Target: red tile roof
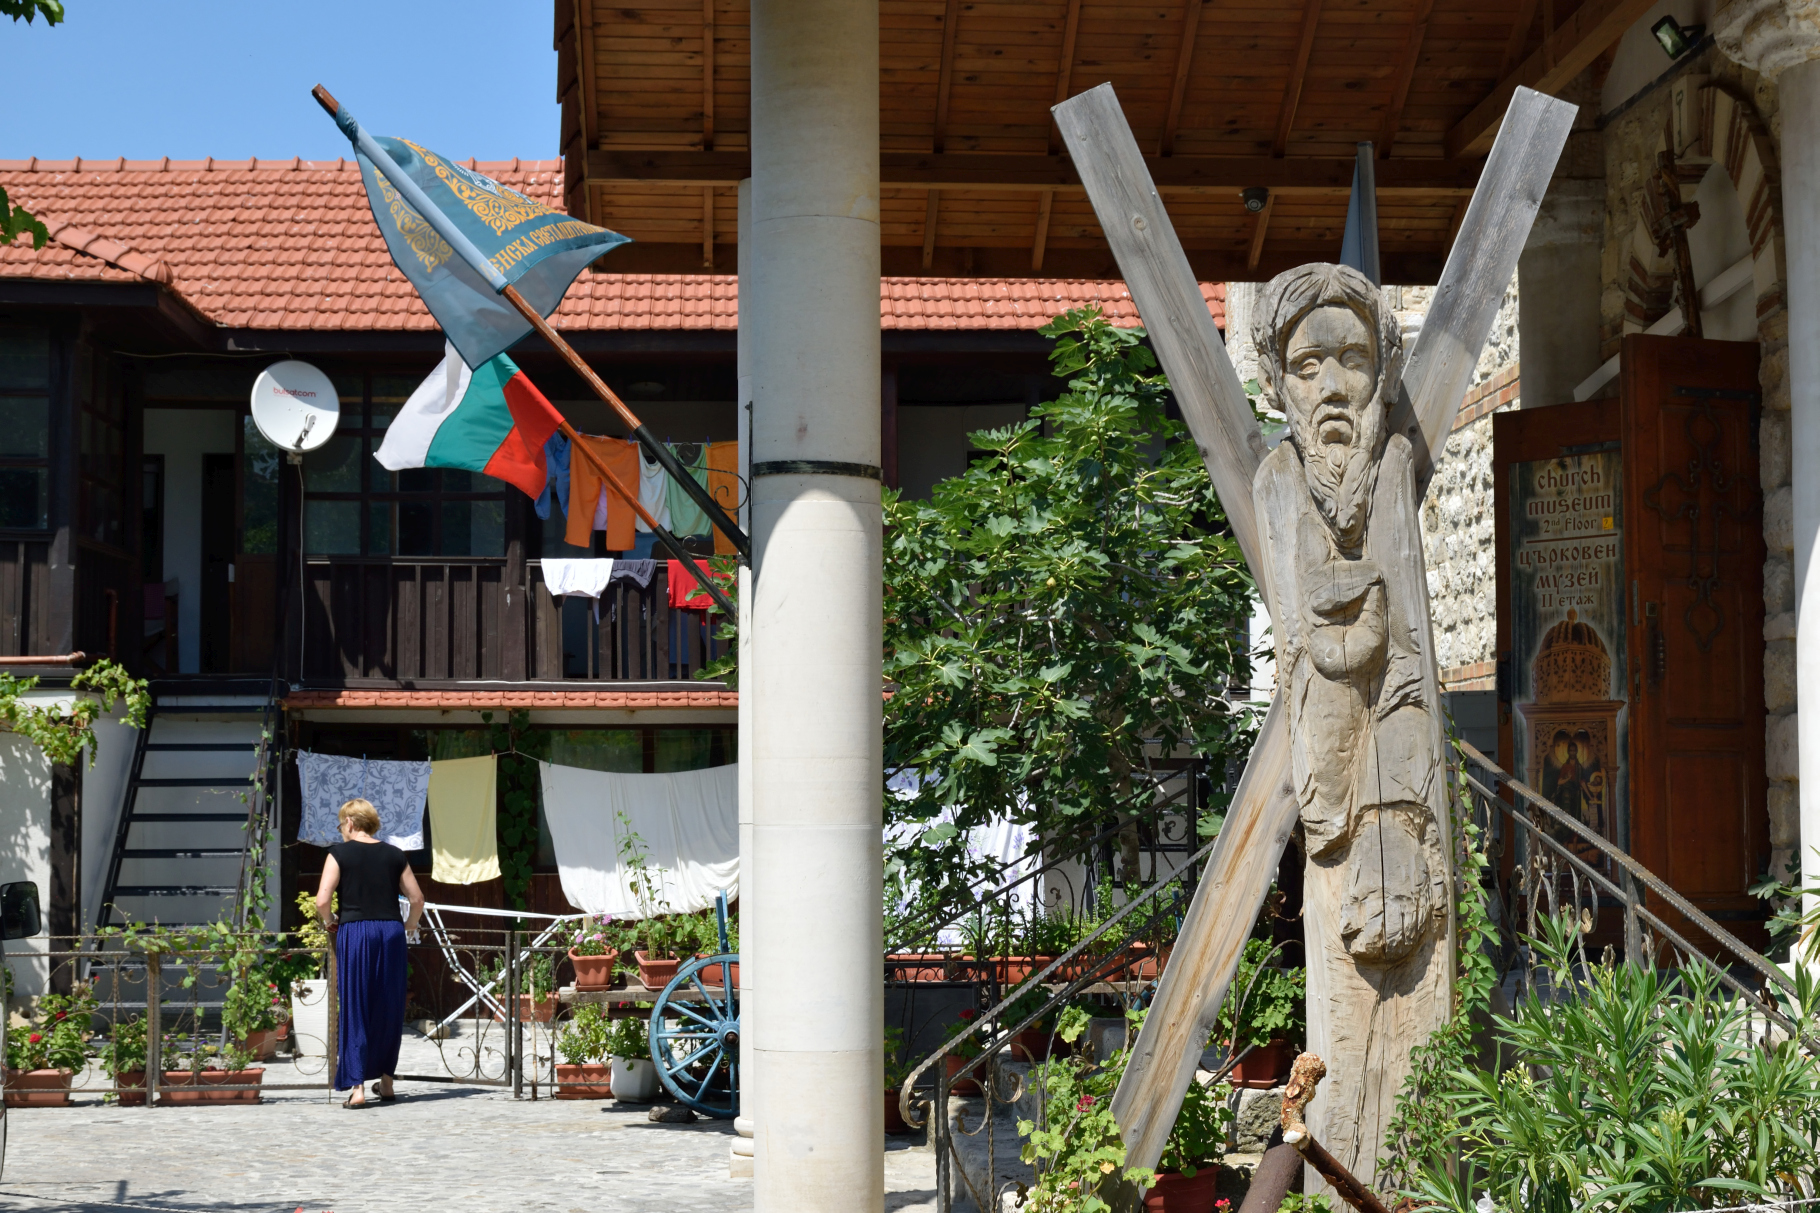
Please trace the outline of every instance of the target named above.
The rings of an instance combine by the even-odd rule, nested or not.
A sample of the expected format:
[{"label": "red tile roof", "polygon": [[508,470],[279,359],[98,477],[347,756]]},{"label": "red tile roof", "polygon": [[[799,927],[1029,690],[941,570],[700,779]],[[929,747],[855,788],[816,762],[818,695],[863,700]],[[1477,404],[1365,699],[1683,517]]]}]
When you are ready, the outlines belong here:
[{"label": "red tile roof", "polygon": [[[0,160],[0,186],[53,230],[52,242],[35,252],[27,240],[0,247],[0,278],[157,282],[169,286],[202,316],[223,327],[274,330],[433,330],[434,321],[390,259],[372,217],[353,161],[32,161]],[[1062,311],[1096,302],[1120,326],[1139,323],[1122,282],[1040,279],[885,278],[881,285],[881,322],[886,330],[1030,330]],[[587,330],[736,329],[737,293],[735,276],[583,273],[553,319],[559,328]],[[522,193],[561,207],[562,162],[515,160],[469,164]],[[1203,283],[1201,289],[1218,324],[1224,324],[1225,284]]]},{"label": "red tile roof", "polygon": [[576,708],[607,709],[670,709],[737,708],[738,691],[719,687],[676,690],[490,690],[484,691],[338,690],[292,690],[282,701],[288,710],[332,708],[489,709],[536,708],[546,710]]}]

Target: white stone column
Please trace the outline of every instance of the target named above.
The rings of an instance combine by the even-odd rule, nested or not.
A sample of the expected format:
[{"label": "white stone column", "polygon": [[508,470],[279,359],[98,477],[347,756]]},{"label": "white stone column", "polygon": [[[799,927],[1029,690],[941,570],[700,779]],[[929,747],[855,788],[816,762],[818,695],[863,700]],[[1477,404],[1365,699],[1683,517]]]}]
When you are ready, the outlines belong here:
[{"label": "white stone column", "polygon": [[752,370],[754,577],[750,666],[760,705],[752,720],[752,848],[759,897],[747,932],[756,940],[754,985],[761,1014],[747,1051],[756,1098],[754,1206],[758,1213],[863,1213],[882,1209],[881,613],[878,11],[863,0],[756,0],[751,13],[751,231],[742,271],[741,318]]},{"label": "white stone column", "polygon": [[1779,88],[1781,187],[1787,269],[1788,362],[1794,563],[1797,627],[1796,643],[1797,721],[1802,866],[1807,885],[1820,883],[1820,686],[1820,565],[1815,562],[1815,544],[1820,535],[1820,60],[1820,0],[1733,0],[1714,15],[1714,34],[1721,49],[1732,59],[1774,81]]},{"label": "white stone column", "polygon": [[[740,903],[742,923],[751,924],[757,899],[753,838],[752,786],[755,689],[750,678],[752,569],[742,564],[738,571],[738,674],[737,743],[740,762],[737,787],[740,865]],[[739,1063],[741,1078],[741,1113],[735,1120],[736,1135],[730,1146],[729,1177],[750,1179],[754,1174],[754,1128],[757,1117],[757,1085],[750,1080],[752,1028],[758,1016],[754,996],[753,937],[749,930],[742,932]],[[748,316],[742,311],[736,341],[736,397],[740,476],[744,485],[751,484],[751,349]],[[743,283],[750,246],[751,180],[742,180],[738,191],[736,276]],[[750,501],[742,498],[736,519],[749,536],[752,528]]]},{"label": "white stone column", "polygon": [[1572,402],[1574,388],[1600,366],[1601,246],[1604,226],[1605,188],[1604,180],[1558,179],[1551,183],[1532,228],[1518,267],[1519,339],[1522,408],[1532,408]]}]

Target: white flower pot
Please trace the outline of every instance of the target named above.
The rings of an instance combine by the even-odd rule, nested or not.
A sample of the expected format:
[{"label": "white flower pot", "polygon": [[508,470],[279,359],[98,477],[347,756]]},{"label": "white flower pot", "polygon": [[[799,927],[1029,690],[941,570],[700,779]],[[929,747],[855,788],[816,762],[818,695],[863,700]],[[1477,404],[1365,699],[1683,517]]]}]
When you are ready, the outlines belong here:
[{"label": "white flower pot", "polygon": [[291,1034],[294,1050],[298,1056],[315,1057],[326,1057],[329,1028],[329,983],[327,978],[295,981],[292,986],[292,1011]]},{"label": "white flower pot", "polygon": [[611,1080],[613,1096],[618,1100],[629,1102],[651,1102],[657,1098],[660,1090],[660,1083],[654,1064],[648,1056],[634,1059],[627,1059],[615,1056],[611,1058],[612,1072]]}]

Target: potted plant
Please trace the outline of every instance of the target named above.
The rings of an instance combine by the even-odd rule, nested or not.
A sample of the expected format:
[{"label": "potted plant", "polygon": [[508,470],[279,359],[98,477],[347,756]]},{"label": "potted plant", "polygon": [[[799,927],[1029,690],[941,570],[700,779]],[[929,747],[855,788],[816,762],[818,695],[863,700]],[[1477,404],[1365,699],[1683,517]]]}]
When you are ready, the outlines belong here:
[{"label": "potted plant", "polygon": [[1306,975],[1303,968],[1286,968],[1275,965],[1281,949],[1261,939],[1249,940],[1217,1022],[1216,1039],[1224,1040],[1231,1055],[1229,1080],[1235,1088],[1268,1089],[1286,1080],[1305,1031]]},{"label": "potted plant", "polygon": [[96,1002],[88,984],[78,983],[68,995],[48,994],[39,998],[35,1022],[7,1027],[5,1101],[7,1107],[67,1106],[72,1075],[85,1067],[89,1054],[87,1039]]},{"label": "potted plant", "polygon": [[[294,934],[299,947],[292,955],[292,963],[280,980],[289,987],[292,1050],[297,1056],[326,1057],[329,1028],[329,983],[323,971],[329,939],[318,916],[312,892],[299,892],[296,902],[304,923]],[[332,907],[338,912],[338,893],[332,897]]]},{"label": "potted plant", "polygon": [[[722,953],[718,918],[714,911],[707,911],[697,917],[693,925],[695,940],[695,958],[702,959]],[[736,960],[719,967],[711,967],[701,972],[703,983],[714,988],[729,984],[736,989],[740,987],[740,963]],[[729,911],[727,922],[727,952],[736,956],[739,952],[737,915]],[[729,971],[723,974],[722,967]]]},{"label": "potted plant", "polygon": [[563,1060],[556,1065],[557,1089],[556,1097],[560,1099],[598,1099],[611,1097],[611,1067],[607,1059],[607,1040],[610,1021],[605,1008],[596,1002],[579,1006],[557,1037],[556,1047]]},{"label": "potted plant", "polygon": [[1144,1194],[1145,1213],[1213,1213],[1217,1199],[1216,1182],[1233,1113],[1226,1106],[1219,1093],[1224,1090],[1223,1084],[1191,1082],[1158,1164],[1155,1184]]},{"label": "potted plant", "polygon": [[[481,970],[483,984],[494,983],[504,997],[516,995],[518,1002],[517,1016],[523,1022],[549,1023],[553,1020],[560,1004],[556,991],[554,956],[546,952],[524,952],[518,958],[512,990],[505,990],[506,959],[499,955]],[[497,1021],[503,1021],[504,1015],[496,1009],[492,1017]]]},{"label": "potted plant", "polygon": [[615,964],[619,956],[619,933],[608,914],[598,918],[586,917],[576,924],[571,934],[568,956],[575,973],[576,990],[605,990],[613,984]]},{"label": "potted plant", "polygon": [[[1053,1015],[1047,1015],[1031,1026],[1019,1032],[1010,1045],[1010,1053],[1013,1058],[1031,1062],[1047,1061],[1051,1048]],[[1014,1026],[1038,1011],[1051,996],[1049,990],[1039,987],[1025,992],[1006,1009],[1000,1022],[1007,1027]]]},{"label": "potted plant", "polygon": [[[944,1058],[944,1067],[949,1080],[949,1092],[954,1095],[977,1095],[981,1093],[978,1073],[973,1073],[966,1077],[957,1077],[968,1062],[981,1056],[984,1051],[984,1047],[977,1033],[954,1043]],[[966,1008],[959,1012],[960,1023],[956,1035],[972,1027],[978,1018],[979,1012],[973,1008]]]},{"label": "potted plant", "polygon": [[[649,1102],[657,1098],[661,1085],[652,1061],[648,1021],[633,1015],[611,1020],[604,1039],[605,1054],[611,1058],[611,1088],[616,1099],[628,1102]],[[640,1002],[639,1007],[649,1006]]]},{"label": "potted plant", "polygon": [[188,1050],[182,1049],[180,1043],[173,1041],[170,1056],[180,1063],[179,1068],[161,1073],[160,1105],[259,1103],[264,1069],[253,1064],[258,1059],[242,1046],[233,1043],[224,1051],[200,1044]]},{"label": "potted plant", "polygon": [[278,982],[272,980],[263,965],[253,964],[239,971],[226,993],[223,1008],[223,1022],[233,1040],[258,1061],[276,1056],[280,1026],[286,1018],[289,1000],[280,990]]},{"label": "potted plant", "polygon": [[884,1130],[886,1134],[899,1134],[910,1132],[900,1110],[901,1085],[914,1067],[908,1056],[908,1047],[904,1032],[898,1028],[886,1026],[883,1035],[884,1083]]},{"label": "potted plant", "polygon": [[630,820],[622,811],[617,813],[619,829],[618,854],[628,885],[638,906],[640,921],[635,933],[642,946],[635,950],[641,985],[648,989],[660,989],[673,979],[693,938],[693,929],[688,920],[672,914],[660,874],[649,866],[643,840],[632,828]]},{"label": "potted plant", "polygon": [[110,1037],[97,1051],[96,1056],[101,1068],[114,1081],[116,1101],[123,1106],[144,1106],[146,1099],[147,1028],[145,1016],[138,1016],[115,1024]]}]

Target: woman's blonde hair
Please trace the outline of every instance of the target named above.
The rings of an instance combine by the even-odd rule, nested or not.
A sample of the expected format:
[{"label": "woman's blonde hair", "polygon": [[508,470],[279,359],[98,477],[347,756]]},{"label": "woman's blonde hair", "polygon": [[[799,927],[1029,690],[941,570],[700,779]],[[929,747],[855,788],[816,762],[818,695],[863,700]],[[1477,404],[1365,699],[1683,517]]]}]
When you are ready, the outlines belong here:
[{"label": "woman's blonde hair", "polygon": [[375,836],[380,828],[380,820],[378,812],[370,802],[362,798],[355,798],[344,803],[340,808],[338,815],[339,822],[356,830]]}]

